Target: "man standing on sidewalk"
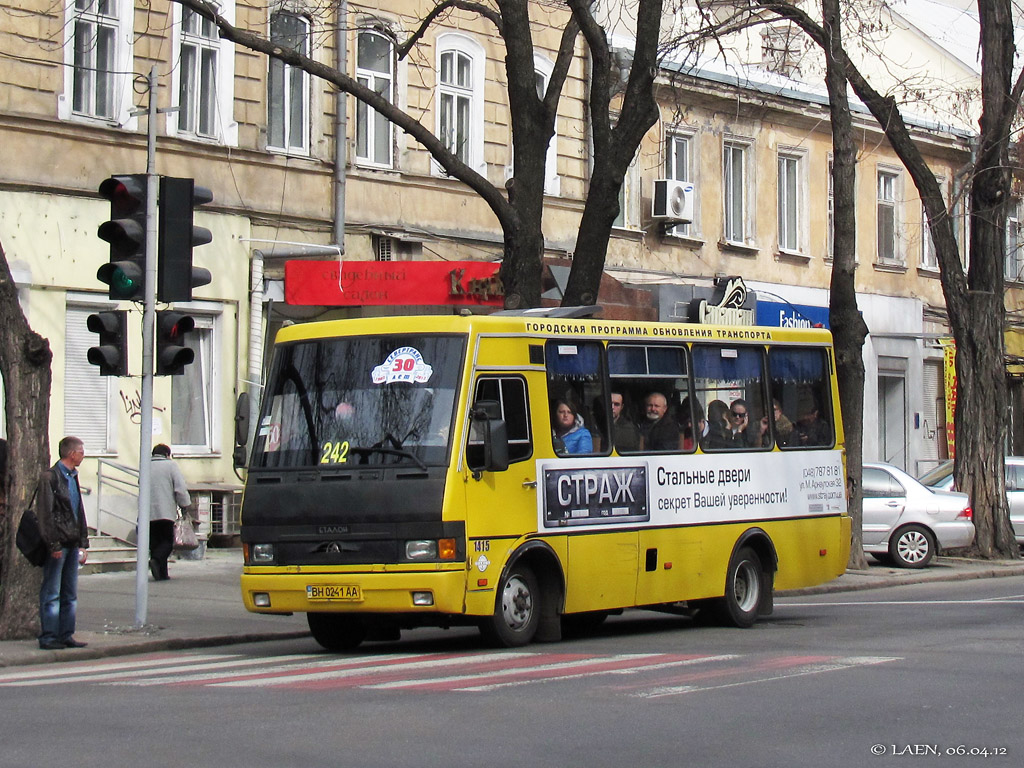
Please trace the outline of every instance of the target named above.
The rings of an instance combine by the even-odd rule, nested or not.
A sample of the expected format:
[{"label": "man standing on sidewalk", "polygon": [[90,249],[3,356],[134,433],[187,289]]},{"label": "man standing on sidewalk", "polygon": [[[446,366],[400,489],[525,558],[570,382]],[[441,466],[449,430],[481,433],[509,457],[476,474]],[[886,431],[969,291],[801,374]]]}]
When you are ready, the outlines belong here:
[{"label": "man standing on sidewalk", "polygon": [[187,507],[192,503],[181,469],[171,459],[171,451],[168,445],[158,444],[152,448],[151,475],[150,552],[150,571],[156,581],[169,580],[168,565],[168,558],[173,550],[174,542],[174,524],[178,514],[178,507]]},{"label": "man standing on sidewalk", "polygon": [[73,638],[76,623],[77,585],[80,551],[83,564],[89,543],[77,469],[84,457],[84,444],[78,437],[66,436],[58,444],[59,460],[39,478],[36,494],[38,501],[36,509],[42,536],[52,553],[43,566],[43,576],[40,591],[40,616],[41,632],[38,639],[40,648],[46,650],[83,647],[87,644]]}]

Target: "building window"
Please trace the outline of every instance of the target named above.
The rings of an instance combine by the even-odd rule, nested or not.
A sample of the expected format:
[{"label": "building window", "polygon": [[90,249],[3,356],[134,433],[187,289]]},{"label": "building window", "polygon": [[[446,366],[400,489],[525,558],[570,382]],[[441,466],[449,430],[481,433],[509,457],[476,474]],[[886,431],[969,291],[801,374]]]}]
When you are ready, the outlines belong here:
[{"label": "building window", "polygon": [[[696,139],[695,135],[674,134],[669,136],[666,145],[666,156],[665,177],[674,180],[693,183],[696,185],[694,160],[696,144]],[[678,236],[695,236],[699,230],[698,221],[697,199],[695,195],[694,204],[693,221],[676,225],[668,229],[668,234]]]},{"label": "building window", "polygon": [[75,0],[74,29],[73,111],[77,114],[110,119],[114,117],[114,76],[119,20],[117,16],[117,0]]},{"label": "building window", "polygon": [[639,205],[640,187],[638,155],[635,155],[624,176],[618,195],[619,212],[613,223],[613,227],[627,229],[638,229],[640,224],[639,219]]},{"label": "building window", "polygon": [[899,174],[894,172],[879,170],[877,176],[877,262],[885,264],[901,264],[903,260],[900,256],[896,239],[898,230],[897,201]]},{"label": "building window", "polygon": [[801,232],[804,217],[802,211],[805,194],[802,189],[801,176],[802,157],[791,154],[780,154],[778,158],[778,242],[780,250],[796,253],[803,251]]},{"label": "building window", "polygon": [[835,209],[834,186],[833,172],[834,162],[831,156],[828,161],[827,192],[827,238],[826,249],[829,260],[834,258],[835,222]]},{"label": "building window", "polygon": [[[175,3],[176,13],[180,13],[180,24],[176,25],[174,43],[178,52],[178,60],[173,72],[172,94],[177,111],[169,114],[168,133],[186,137],[213,140],[232,145],[237,145],[237,124],[232,120],[233,112],[234,75],[233,71],[234,49],[230,42],[221,39],[215,24],[187,8],[179,8]],[[232,0],[223,0],[215,5],[220,15],[230,23],[234,22],[234,4]]]},{"label": "building window", "polygon": [[1022,218],[1022,206],[1020,198],[1012,201],[1008,208],[1006,224],[1006,231],[1005,280],[1019,282],[1024,280],[1024,229],[1024,218]]},{"label": "building window", "polygon": [[483,84],[485,56],[482,48],[466,36],[450,34],[439,36],[437,119],[438,135],[446,148],[463,162],[479,172],[485,171],[483,159]]},{"label": "building window", "polygon": [[[308,75],[302,69],[290,66],[277,59],[271,57],[269,61],[268,92],[268,147],[303,153],[308,152],[308,98],[309,94]],[[279,10],[272,15],[270,23],[270,41],[284,49],[289,49],[308,56],[309,52],[309,23],[307,19],[294,13]]]},{"label": "building window", "polygon": [[[392,40],[377,32],[365,31],[358,34],[357,41],[356,78],[359,83],[378,94],[389,103],[393,103],[393,64],[394,58]],[[393,130],[392,123],[363,102],[356,100],[356,159],[362,163],[384,167],[393,167]]]},{"label": "building window", "polygon": [[[929,219],[922,203],[921,210],[921,268],[932,271],[936,271],[939,269],[934,241],[932,235]],[[946,184],[945,179],[937,176],[936,180],[943,194],[944,202],[946,195]]]},{"label": "building window", "polygon": [[803,53],[802,47],[803,35],[796,24],[786,23],[766,26],[761,33],[761,50],[762,66],[767,70],[787,77],[798,76],[800,72],[799,64]]},{"label": "building window", "polygon": [[[557,163],[558,152],[557,150],[558,138],[556,117],[555,128],[548,146],[545,161],[545,193],[551,195],[558,195],[560,191],[560,178],[558,174]],[[538,94],[538,98],[543,99],[546,92],[553,68],[553,63],[546,59],[535,56],[535,76]]]},{"label": "building window", "polygon": [[132,107],[129,74],[132,70],[133,37],[130,32],[134,19],[134,4],[123,0],[68,0],[66,7],[64,89],[58,100],[58,115],[63,119],[81,118],[114,122],[126,127],[135,120],[128,113]]},{"label": "building window", "polygon": [[726,242],[745,244],[752,236],[752,228],[748,220],[751,205],[749,185],[750,181],[747,165],[750,148],[749,144],[727,141],[724,145],[723,185],[724,189],[724,235]]},{"label": "building window", "polygon": [[64,416],[63,433],[81,438],[88,454],[107,454],[115,452],[115,426],[122,399],[126,410],[131,410],[134,392],[120,394],[117,386],[122,380],[117,377],[101,376],[98,368],[87,361],[87,350],[96,344],[96,336],[86,328],[88,315],[112,307],[104,305],[70,305],[66,306],[66,325],[64,358]]},{"label": "building window", "polygon": [[216,413],[215,409],[218,373],[215,331],[215,316],[192,313],[195,323],[195,330],[186,336],[185,344],[195,352],[194,362],[184,367],[184,375],[171,376],[171,439],[177,453],[205,454],[215,451],[214,432]]}]

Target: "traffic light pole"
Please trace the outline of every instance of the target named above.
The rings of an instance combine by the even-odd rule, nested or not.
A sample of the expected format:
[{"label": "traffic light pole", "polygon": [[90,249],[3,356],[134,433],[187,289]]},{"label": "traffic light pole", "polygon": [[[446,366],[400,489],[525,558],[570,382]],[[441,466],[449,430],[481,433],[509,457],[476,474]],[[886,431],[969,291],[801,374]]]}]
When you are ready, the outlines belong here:
[{"label": "traffic light pole", "polygon": [[147,175],[146,246],[144,293],[141,414],[139,466],[135,626],[141,628],[146,624],[148,605],[150,494],[151,458],[153,425],[154,339],[158,234],[157,204],[159,179],[156,173],[157,71],[153,65],[148,78],[148,110]]}]

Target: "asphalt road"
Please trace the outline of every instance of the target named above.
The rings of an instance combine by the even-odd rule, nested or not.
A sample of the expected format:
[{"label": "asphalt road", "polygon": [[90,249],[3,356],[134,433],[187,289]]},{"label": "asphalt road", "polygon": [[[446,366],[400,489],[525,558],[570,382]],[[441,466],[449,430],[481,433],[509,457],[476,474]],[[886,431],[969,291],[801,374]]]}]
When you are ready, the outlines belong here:
[{"label": "asphalt road", "polygon": [[778,600],[775,614],[749,631],[701,626],[681,617],[636,612],[612,618],[593,637],[508,651],[484,648],[475,630],[419,630],[394,643],[369,643],[354,655],[328,655],[309,639],[13,668],[1,671],[0,765],[147,766],[302,766],[420,768],[427,766],[701,766],[888,766],[923,760],[941,765],[1019,766],[1024,758],[1021,718],[1021,660],[1024,655],[1024,577],[908,586]]}]

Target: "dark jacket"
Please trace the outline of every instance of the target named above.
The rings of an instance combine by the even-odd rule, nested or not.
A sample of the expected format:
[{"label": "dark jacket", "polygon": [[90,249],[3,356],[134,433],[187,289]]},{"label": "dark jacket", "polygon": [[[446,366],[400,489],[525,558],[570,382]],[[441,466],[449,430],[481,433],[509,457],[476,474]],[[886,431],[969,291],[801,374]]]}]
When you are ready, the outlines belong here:
[{"label": "dark jacket", "polygon": [[[52,552],[67,547],[76,547],[88,550],[89,543],[84,505],[80,505],[79,514],[75,515],[72,509],[68,486],[56,464],[43,473],[39,480],[37,488],[37,499],[35,507],[42,536]],[[80,486],[78,498],[82,499]],[[73,482],[78,483],[77,476]]]}]

